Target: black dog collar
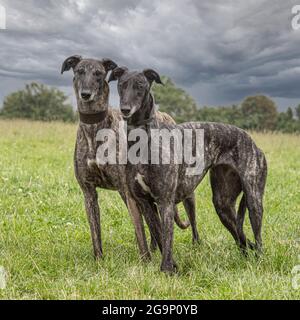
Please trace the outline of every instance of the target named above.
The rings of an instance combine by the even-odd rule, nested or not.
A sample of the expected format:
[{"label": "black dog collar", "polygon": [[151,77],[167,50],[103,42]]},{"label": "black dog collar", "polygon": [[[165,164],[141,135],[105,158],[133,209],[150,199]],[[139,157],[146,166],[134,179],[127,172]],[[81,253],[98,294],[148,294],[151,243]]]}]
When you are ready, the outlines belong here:
[{"label": "black dog collar", "polygon": [[107,110],[99,112],[90,114],[88,114],[79,112],[79,117],[81,122],[85,124],[96,124],[103,121],[106,117],[108,112],[107,113]]}]

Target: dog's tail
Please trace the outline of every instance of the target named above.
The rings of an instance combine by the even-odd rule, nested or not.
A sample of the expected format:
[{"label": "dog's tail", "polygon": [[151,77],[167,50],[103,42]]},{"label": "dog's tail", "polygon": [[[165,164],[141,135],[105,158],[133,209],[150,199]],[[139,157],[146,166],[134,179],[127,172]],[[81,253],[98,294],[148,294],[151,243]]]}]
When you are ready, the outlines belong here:
[{"label": "dog's tail", "polygon": [[181,221],[178,210],[177,209],[176,207],[174,218],[175,222],[179,228],[185,230],[183,229],[187,229],[190,225],[190,222],[188,221]]},{"label": "dog's tail", "polygon": [[245,216],[246,211],[247,207],[246,202],[246,197],[244,193],[243,195],[240,202],[238,210],[237,219],[237,230],[239,234],[242,234],[243,232],[243,227]]}]

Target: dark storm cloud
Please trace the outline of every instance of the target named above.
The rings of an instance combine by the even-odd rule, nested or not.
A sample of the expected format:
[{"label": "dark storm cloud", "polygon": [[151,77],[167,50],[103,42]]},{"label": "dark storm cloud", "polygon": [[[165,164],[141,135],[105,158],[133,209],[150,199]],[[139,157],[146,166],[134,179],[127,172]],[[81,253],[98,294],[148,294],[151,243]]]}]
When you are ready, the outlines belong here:
[{"label": "dark storm cloud", "polygon": [[[98,1],[71,0],[58,2],[53,0],[38,1],[0,0],[7,10],[7,31],[0,30],[0,78],[1,84],[0,99],[9,92],[19,88],[22,83],[35,80],[60,87],[68,93],[72,93],[71,84],[71,74],[60,76],[59,71],[62,61],[68,56],[74,54],[90,57],[110,57],[121,65],[127,65],[132,68],[142,68],[151,67],[171,77],[176,83],[189,91],[201,105],[227,104],[237,102],[249,94],[263,93],[274,97],[284,105],[293,104],[300,100],[300,92],[298,85],[300,74],[300,56],[299,51],[300,31],[293,31],[291,27],[291,8],[297,1],[261,0],[240,1],[236,0],[222,1],[171,0],[165,1],[123,0]],[[118,100],[113,90],[113,104]]]}]

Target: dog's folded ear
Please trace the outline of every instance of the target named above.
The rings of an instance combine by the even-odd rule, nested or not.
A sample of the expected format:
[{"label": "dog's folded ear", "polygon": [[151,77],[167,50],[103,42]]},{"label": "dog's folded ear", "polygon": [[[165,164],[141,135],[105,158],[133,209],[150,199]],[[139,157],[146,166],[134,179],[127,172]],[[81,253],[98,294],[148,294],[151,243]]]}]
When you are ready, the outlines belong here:
[{"label": "dog's folded ear", "polygon": [[61,70],[61,74],[62,74],[66,71],[68,71],[72,68],[74,69],[78,63],[82,60],[82,57],[78,55],[75,55],[68,58],[63,62]]},{"label": "dog's folded ear", "polygon": [[119,66],[116,63],[110,59],[106,59],[106,58],[102,60],[102,64],[104,67],[107,73],[112,70],[113,70]]},{"label": "dog's folded ear", "polygon": [[163,83],[158,73],[155,71],[151,69],[147,69],[143,71],[143,73],[149,82],[150,84],[150,86],[153,82],[154,81],[159,84],[162,84],[163,86]]},{"label": "dog's folded ear", "polygon": [[115,81],[119,79],[124,73],[128,71],[128,68],[124,67],[118,67],[116,68],[111,72],[108,82]]}]

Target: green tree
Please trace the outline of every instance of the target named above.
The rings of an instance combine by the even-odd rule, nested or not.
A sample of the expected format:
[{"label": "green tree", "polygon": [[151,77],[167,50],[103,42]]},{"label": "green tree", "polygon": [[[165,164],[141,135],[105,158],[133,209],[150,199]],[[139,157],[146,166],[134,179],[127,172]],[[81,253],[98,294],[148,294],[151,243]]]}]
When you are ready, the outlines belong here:
[{"label": "green tree", "polygon": [[288,107],[287,111],[286,112],[288,120],[291,120],[289,121],[293,120],[293,111],[291,107]]},{"label": "green tree", "polygon": [[274,102],[269,98],[263,95],[254,96],[248,97],[242,102],[241,109],[243,120],[242,124],[245,129],[264,130],[271,130],[275,129],[276,125],[277,117],[277,108]]},{"label": "green tree", "polygon": [[296,115],[298,119],[299,122],[300,120],[300,103],[295,109]]},{"label": "green tree", "polygon": [[231,124],[238,126],[242,126],[242,120],[241,109],[238,105],[233,105],[229,107],[220,106],[222,107],[208,107],[200,108],[197,113],[197,120],[200,121],[220,122],[224,123]]},{"label": "green tree", "polygon": [[278,115],[277,119],[276,130],[283,132],[290,133],[299,132],[300,130],[300,121],[297,121],[294,117],[292,108],[289,107],[286,112],[280,112]]},{"label": "green tree", "polygon": [[13,93],[6,97],[3,104],[3,107],[0,112],[0,115],[6,118],[24,118],[36,120],[49,121],[57,120],[68,121],[74,121],[75,117],[72,106],[67,103],[67,96],[61,91],[55,88],[50,88],[42,84],[34,83],[26,85],[25,89]]},{"label": "green tree", "polygon": [[167,113],[173,117],[178,123],[189,121],[196,120],[197,106],[195,100],[187,93],[183,89],[179,88],[173,83],[171,79],[166,77],[162,77],[162,79],[164,86],[155,84],[153,87],[153,91],[156,103],[159,105],[159,110]]}]

